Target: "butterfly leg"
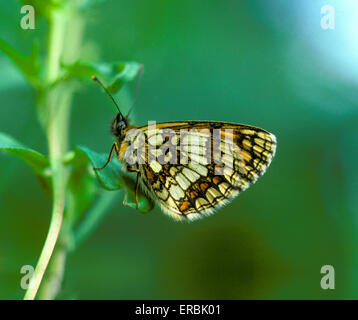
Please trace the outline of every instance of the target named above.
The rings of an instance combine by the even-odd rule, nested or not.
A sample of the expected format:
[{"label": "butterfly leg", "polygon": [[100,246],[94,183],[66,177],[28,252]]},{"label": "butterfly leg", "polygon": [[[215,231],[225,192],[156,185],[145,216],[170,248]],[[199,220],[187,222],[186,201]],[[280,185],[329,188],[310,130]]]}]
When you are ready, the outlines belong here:
[{"label": "butterfly leg", "polygon": [[136,208],[137,210],[139,206],[138,198],[138,194],[139,180],[140,171],[139,169],[135,169],[129,166],[127,166],[127,170],[130,172],[135,172],[137,173],[135,189]]},{"label": "butterfly leg", "polygon": [[119,154],[119,150],[117,142],[114,142],[111,149],[108,159],[104,166],[98,168],[94,168],[94,170],[101,170],[105,168],[110,162],[114,151],[116,151],[117,157]]}]

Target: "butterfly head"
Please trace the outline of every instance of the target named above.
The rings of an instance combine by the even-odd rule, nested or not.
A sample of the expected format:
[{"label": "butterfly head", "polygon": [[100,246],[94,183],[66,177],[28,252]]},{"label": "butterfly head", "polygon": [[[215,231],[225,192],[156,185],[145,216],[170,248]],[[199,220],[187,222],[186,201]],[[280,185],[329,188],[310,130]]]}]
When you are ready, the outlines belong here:
[{"label": "butterfly head", "polygon": [[111,131],[114,136],[120,137],[124,135],[125,130],[128,126],[128,121],[126,117],[125,117],[120,113],[118,113],[113,120],[111,126]]}]

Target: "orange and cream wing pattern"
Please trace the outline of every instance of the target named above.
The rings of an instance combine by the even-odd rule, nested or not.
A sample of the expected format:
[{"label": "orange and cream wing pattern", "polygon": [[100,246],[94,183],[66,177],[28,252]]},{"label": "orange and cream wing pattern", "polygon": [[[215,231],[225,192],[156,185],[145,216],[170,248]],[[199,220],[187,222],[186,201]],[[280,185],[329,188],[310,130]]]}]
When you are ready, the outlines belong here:
[{"label": "orange and cream wing pattern", "polygon": [[142,163],[138,165],[142,184],[157,201],[165,212],[177,220],[194,220],[212,213],[219,208],[226,204],[256,181],[266,170],[275,154],[276,144],[275,136],[260,128],[245,125],[223,122],[193,121],[185,122],[170,122],[157,124],[154,129],[149,126],[137,128],[143,131],[146,149]]}]

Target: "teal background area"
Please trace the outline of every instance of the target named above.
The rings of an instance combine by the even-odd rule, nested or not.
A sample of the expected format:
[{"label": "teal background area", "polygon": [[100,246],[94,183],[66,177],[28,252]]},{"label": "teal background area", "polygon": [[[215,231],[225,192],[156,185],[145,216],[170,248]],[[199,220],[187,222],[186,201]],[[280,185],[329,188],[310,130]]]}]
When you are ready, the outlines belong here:
[{"label": "teal background area", "polygon": [[[327,1],[233,1],[216,1],[110,0],[101,3],[86,14],[85,54],[103,61],[134,60],[144,64],[145,70],[134,112],[136,124],[144,124],[148,121],[205,120],[229,121],[259,126],[276,135],[278,143],[276,156],[267,172],[256,184],[214,215],[192,223],[178,223],[165,216],[158,207],[146,215],[122,206],[122,192],[108,215],[78,251],[68,256],[63,288],[58,298],[67,299],[358,299],[358,249],[357,245],[358,219],[358,147],[358,109],[357,4],[353,1],[328,1],[335,9],[335,30],[321,29],[321,8]],[[20,287],[21,265],[36,265],[49,226],[51,203],[41,189],[31,170],[19,160],[1,152],[0,157],[0,299],[22,298],[24,292]],[[47,153],[45,140],[35,114],[35,94],[8,58],[0,53],[0,131],[8,133],[32,148]],[[109,130],[112,113],[110,102],[97,86],[89,80],[84,81],[73,102],[71,122],[71,146],[84,145],[98,152],[109,152],[112,141]],[[35,38],[43,39],[47,31],[47,24],[39,18],[34,31],[20,29],[20,3],[7,0],[0,3],[0,37],[23,52],[29,53]],[[336,290],[322,290],[320,268],[325,265],[335,266]],[[115,97],[124,104],[135,90],[132,85]]]}]

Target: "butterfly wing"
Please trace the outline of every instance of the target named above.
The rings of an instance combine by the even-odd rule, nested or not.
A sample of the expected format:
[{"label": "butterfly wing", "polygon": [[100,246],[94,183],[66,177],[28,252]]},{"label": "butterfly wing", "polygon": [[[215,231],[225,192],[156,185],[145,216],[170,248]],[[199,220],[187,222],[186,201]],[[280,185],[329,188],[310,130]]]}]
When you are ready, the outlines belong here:
[{"label": "butterfly wing", "polygon": [[145,136],[146,150],[151,157],[146,155],[139,167],[141,180],[145,187],[159,203],[163,211],[177,220],[194,220],[212,213],[219,208],[226,204],[256,181],[266,170],[275,154],[276,144],[275,136],[260,128],[239,124],[223,122],[194,121],[186,122],[169,122],[156,124],[155,128],[150,126],[140,127]]}]

